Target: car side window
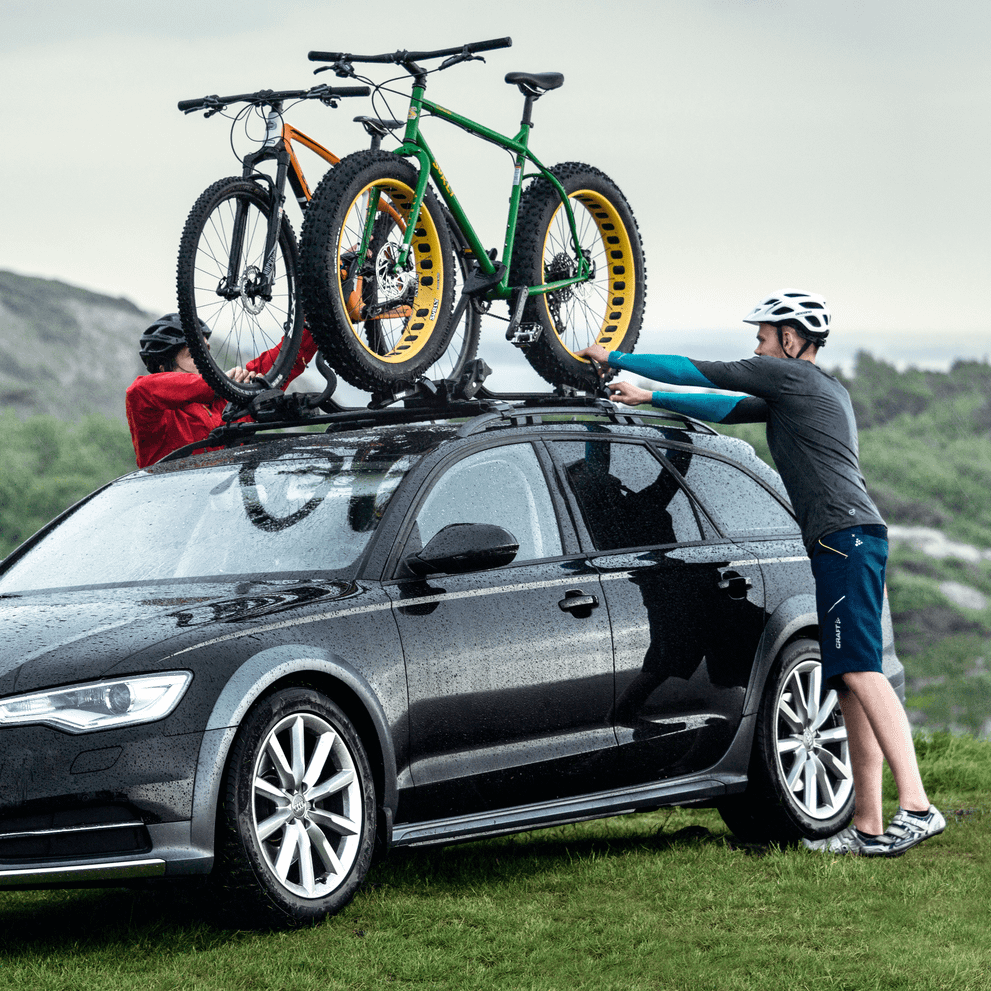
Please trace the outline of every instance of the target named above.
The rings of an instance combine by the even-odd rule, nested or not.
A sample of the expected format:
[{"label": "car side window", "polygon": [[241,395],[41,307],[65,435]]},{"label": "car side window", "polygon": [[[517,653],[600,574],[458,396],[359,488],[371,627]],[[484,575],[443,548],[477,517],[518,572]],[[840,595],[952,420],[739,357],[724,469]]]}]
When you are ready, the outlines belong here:
[{"label": "car side window", "polygon": [[692,502],[674,475],[644,445],[593,439],[586,441],[552,441],[557,457],[564,465],[564,472],[595,547],[600,550],[701,541],[702,535]]},{"label": "car side window", "polygon": [[712,510],[716,522],[727,537],[750,537],[797,533],[799,529],[796,520],[783,505],[752,477],[741,469],[722,461],[704,456],[695,456],[683,473],[690,487],[698,493],[700,499]]},{"label": "car side window", "polygon": [[517,562],[557,556],[563,553],[561,538],[550,493],[536,454],[529,443],[496,447],[474,453],[450,467],[432,488],[416,517],[419,540],[424,545],[443,527],[453,523],[486,523],[498,525],[511,532],[520,545]]}]

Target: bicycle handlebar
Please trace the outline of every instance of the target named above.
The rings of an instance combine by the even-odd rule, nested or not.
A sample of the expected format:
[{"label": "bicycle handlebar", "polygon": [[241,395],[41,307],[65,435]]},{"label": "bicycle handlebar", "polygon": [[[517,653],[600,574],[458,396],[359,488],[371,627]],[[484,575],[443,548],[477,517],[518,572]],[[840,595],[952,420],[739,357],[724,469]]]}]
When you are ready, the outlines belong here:
[{"label": "bicycle handlebar", "polygon": [[226,96],[211,95],[202,98],[178,101],[177,107],[180,111],[187,113],[204,108],[213,108],[239,102],[262,103],[272,103],[286,100],[311,98],[318,99],[367,96],[371,93],[369,86],[344,86],[338,87],[318,86],[307,90],[292,90],[280,91],[264,90],[251,93]]},{"label": "bicycle handlebar", "polygon": [[416,61],[505,48],[512,46],[512,39],[507,37],[471,43],[462,46],[432,51],[397,51],[392,53],[366,56],[340,52],[310,51],[307,59],[316,62],[336,62],[341,61],[371,63],[390,63],[403,64]]}]

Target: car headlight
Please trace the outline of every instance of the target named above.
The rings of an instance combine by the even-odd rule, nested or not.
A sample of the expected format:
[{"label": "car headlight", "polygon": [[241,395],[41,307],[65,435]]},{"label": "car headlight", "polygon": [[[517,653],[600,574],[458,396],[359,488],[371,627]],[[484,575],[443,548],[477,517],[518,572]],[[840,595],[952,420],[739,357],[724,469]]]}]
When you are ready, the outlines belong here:
[{"label": "car headlight", "polygon": [[160,720],[173,711],[192,680],[192,672],[180,671],[118,678],[0,699],[0,727],[16,725],[45,725],[72,733],[83,733]]}]

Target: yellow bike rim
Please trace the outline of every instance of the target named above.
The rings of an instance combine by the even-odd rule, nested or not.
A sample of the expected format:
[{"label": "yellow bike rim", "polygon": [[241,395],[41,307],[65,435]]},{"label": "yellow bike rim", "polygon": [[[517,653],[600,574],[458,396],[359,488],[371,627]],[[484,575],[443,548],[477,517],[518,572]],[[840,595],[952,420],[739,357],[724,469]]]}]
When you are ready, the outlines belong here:
[{"label": "yellow bike rim", "polygon": [[[555,293],[544,294],[543,301],[549,323],[565,348],[573,354],[592,343],[598,343],[610,350],[618,348],[627,333],[634,312],[636,283],[633,246],[627,228],[615,206],[601,194],[591,190],[579,190],[570,194],[580,243],[595,267],[595,277],[587,283],[575,285]],[[545,283],[575,274],[574,249],[566,212],[561,204],[556,210],[547,229],[543,249],[543,266]]]},{"label": "yellow bike rim", "polygon": [[377,360],[392,364],[400,364],[418,356],[431,340],[441,313],[445,273],[442,252],[436,224],[426,207],[421,208],[419,221],[413,235],[407,268],[398,274],[391,271],[399,252],[414,193],[411,187],[393,178],[368,183],[353,200],[342,225],[337,256],[343,259],[360,244],[369,196],[374,189],[379,193],[379,216],[401,217],[400,223],[387,224],[388,234],[368,247],[371,254],[365,261],[375,267],[376,279],[345,279],[347,264],[339,265],[340,293],[351,330],[362,347]]}]

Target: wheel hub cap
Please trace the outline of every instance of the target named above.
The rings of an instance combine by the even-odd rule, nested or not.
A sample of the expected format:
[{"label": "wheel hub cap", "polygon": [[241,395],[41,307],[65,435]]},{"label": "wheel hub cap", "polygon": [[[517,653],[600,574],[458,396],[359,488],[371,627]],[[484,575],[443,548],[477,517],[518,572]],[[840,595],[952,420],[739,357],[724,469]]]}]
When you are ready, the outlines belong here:
[{"label": "wheel hub cap", "polygon": [[308,803],[301,794],[298,793],[293,795],[290,804],[290,808],[293,814],[297,818],[303,818],[308,809]]},{"label": "wheel hub cap", "polygon": [[777,703],[776,726],[777,766],[782,785],[803,814],[817,820],[825,820],[837,814],[846,803],[852,790],[852,774],[846,730],[836,712],[837,700],[835,691],[831,690],[822,698],[821,666],[817,658],[809,657],[798,664],[789,674]]}]

